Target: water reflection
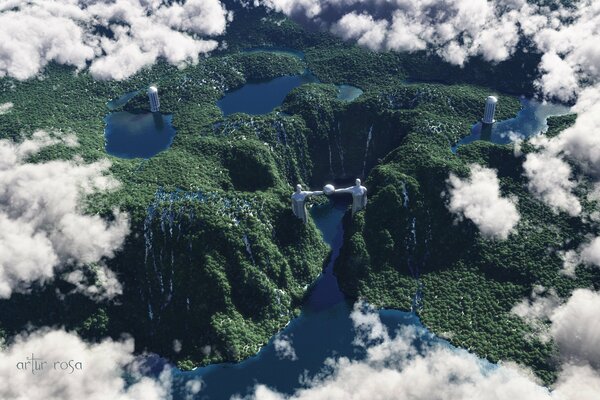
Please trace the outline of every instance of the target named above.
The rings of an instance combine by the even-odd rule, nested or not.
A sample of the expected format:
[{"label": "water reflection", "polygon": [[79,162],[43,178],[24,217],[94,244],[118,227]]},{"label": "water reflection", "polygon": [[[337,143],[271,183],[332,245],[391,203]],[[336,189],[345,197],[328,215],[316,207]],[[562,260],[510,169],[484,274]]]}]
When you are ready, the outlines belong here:
[{"label": "water reflection", "polygon": [[244,113],[254,115],[266,114],[272,111],[281,104],[289,92],[300,85],[307,83],[318,82],[317,78],[308,72],[301,75],[285,76],[268,81],[257,83],[248,83],[236,90],[227,93],[216,103],[225,116],[235,113]]},{"label": "water reflection", "polygon": [[337,99],[342,101],[351,102],[363,94],[363,91],[359,88],[349,85],[339,85],[338,87],[339,93]]},{"label": "water reflection", "polygon": [[454,153],[459,146],[479,140],[483,140],[490,141],[497,144],[507,144],[519,139],[524,139],[546,131],[548,127],[547,122],[548,117],[564,115],[570,113],[570,108],[564,105],[527,99],[521,99],[522,108],[515,118],[498,122],[492,126],[486,125],[479,122],[472,127],[471,134],[459,141],[456,145],[451,148]]},{"label": "water reflection", "polygon": [[176,132],[171,124],[172,120],[172,116],[159,113],[133,113],[121,111],[110,113],[104,120],[106,125],[105,130],[105,148],[108,153],[115,156],[128,159],[135,158],[149,158],[170,147]]},{"label": "water reflection", "polygon": [[[341,198],[326,205],[316,206],[311,209],[311,216],[320,230],[326,243],[332,247],[331,260],[324,272],[310,289],[307,301],[300,317],[296,318],[278,335],[272,338],[269,342],[257,355],[237,364],[229,363],[210,365],[187,373],[173,368],[174,400],[186,399],[185,382],[200,378],[203,383],[202,390],[193,398],[200,399],[227,399],[236,394],[245,395],[251,392],[256,383],[264,384],[282,393],[291,394],[302,386],[300,380],[302,376],[313,376],[321,371],[328,357],[347,357],[353,360],[364,360],[366,353],[355,345],[356,330],[351,319],[352,305],[345,300],[337,285],[337,280],[333,274],[333,262],[339,253],[343,237],[342,218],[349,205],[348,199]],[[402,326],[414,326],[419,333],[415,346],[421,343],[443,342],[423,327],[416,314],[394,310],[378,310],[378,314],[385,326],[392,332]],[[296,359],[287,358],[278,352],[274,342],[282,336],[289,340],[297,356]]]}]

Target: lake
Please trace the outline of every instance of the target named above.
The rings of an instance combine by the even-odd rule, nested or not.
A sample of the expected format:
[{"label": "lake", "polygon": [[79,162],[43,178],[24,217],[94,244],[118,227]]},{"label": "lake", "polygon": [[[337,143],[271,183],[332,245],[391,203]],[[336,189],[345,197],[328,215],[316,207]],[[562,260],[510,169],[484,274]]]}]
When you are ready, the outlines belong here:
[{"label": "lake", "polygon": [[[498,144],[507,144],[519,139],[524,139],[546,131],[548,127],[547,122],[547,118],[551,116],[558,116],[570,113],[570,108],[566,106],[559,104],[547,102],[541,102],[530,99],[521,99],[522,108],[515,118],[497,122],[493,126],[491,131],[483,132],[483,139]],[[482,140],[482,124],[479,122],[472,126],[471,134],[461,140],[451,148],[455,152],[459,146],[479,140]]]},{"label": "lake", "polygon": [[265,82],[248,83],[237,89],[227,93],[216,103],[225,116],[236,113],[244,113],[254,115],[266,114],[272,111],[277,107],[281,105],[288,93],[295,88],[303,84],[308,83],[318,82],[315,76],[308,71],[301,75],[295,75],[279,77]]},{"label": "lake", "polygon": [[159,113],[133,113],[122,111],[118,112],[113,112],[107,115],[104,120],[105,124],[105,148],[108,153],[114,156],[127,159],[138,158],[149,158],[169,148],[172,142],[176,132],[172,125],[172,116]]}]

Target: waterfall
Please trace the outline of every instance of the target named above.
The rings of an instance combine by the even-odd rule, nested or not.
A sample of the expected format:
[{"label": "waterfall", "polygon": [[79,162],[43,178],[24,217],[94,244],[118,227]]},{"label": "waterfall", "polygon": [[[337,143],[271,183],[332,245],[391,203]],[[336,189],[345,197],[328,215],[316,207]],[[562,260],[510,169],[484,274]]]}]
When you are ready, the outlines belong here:
[{"label": "waterfall", "polygon": [[244,234],[242,238],[245,245],[246,252],[247,252],[253,264],[254,265],[255,265],[255,261],[253,255],[249,239],[248,238],[247,234]]},{"label": "waterfall", "polygon": [[364,155],[363,162],[362,177],[366,176],[365,175],[367,158],[368,154],[369,147],[372,137],[373,125],[371,125],[368,132],[367,137]]},{"label": "waterfall", "polygon": [[418,269],[415,265],[414,260],[414,254],[416,246],[416,217],[411,218],[410,233],[408,237],[406,242],[407,262],[410,271],[412,276],[418,279]]},{"label": "waterfall", "polygon": [[[202,203],[209,203],[212,211],[241,229],[244,223],[248,217],[257,218],[259,223],[271,226],[265,223],[266,217],[262,209],[255,200],[248,200],[236,197],[230,198],[215,192],[186,191],[178,190],[167,192],[160,188],[156,191],[153,201],[148,206],[143,224],[144,256],[144,265],[146,273],[146,282],[140,289],[144,292],[140,297],[148,303],[148,318],[152,321],[160,321],[162,311],[167,308],[174,298],[175,284],[175,264],[182,265],[180,257],[185,257],[189,265],[193,263],[192,257],[193,243],[190,228],[198,218],[194,213],[195,204]],[[244,235],[242,239],[252,263],[256,261],[253,254],[248,236]],[[177,250],[181,246],[189,250],[181,254]],[[190,306],[188,297],[187,302],[188,311]]]},{"label": "waterfall", "polygon": [[332,164],[332,155],[331,144],[332,143],[328,142],[329,160],[329,172],[331,177],[335,176],[334,175]]},{"label": "waterfall", "polygon": [[151,321],[153,320],[153,318],[154,314],[152,308],[151,303],[152,302],[148,301],[148,316]]},{"label": "waterfall", "polygon": [[342,145],[341,134],[340,123],[338,120],[337,127],[337,134],[336,139],[337,137],[338,152],[340,160],[342,172],[342,176],[346,176],[344,165],[344,157]]},{"label": "waterfall", "polygon": [[406,208],[408,207],[409,202],[409,198],[408,191],[404,182],[402,182],[402,187],[403,203],[403,207]]}]

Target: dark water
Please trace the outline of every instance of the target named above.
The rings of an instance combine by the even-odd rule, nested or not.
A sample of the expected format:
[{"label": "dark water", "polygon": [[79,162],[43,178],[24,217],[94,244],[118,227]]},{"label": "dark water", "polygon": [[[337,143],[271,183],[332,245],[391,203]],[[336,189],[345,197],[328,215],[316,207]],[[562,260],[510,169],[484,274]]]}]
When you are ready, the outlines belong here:
[{"label": "dark water", "polygon": [[272,111],[282,103],[288,93],[293,89],[303,84],[317,81],[316,77],[308,72],[304,73],[306,74],[280,77],[269,81],[257,83],[248,83],[236,90],[226,93],[223,98],[216,103],[225,116],[235,113],[244,113],[254,115],[266,114]]},{"label": "dark water", "polygon": [[338,93],[337,99],[342,101],[351,102],[363,94],[362,90],[356,87],[349,85],[338,85],[339,95]]},{"label": "dark water", "polygon": [[176,132],[172,125],[172,116],[158,113],[132,113],[120,111],[122,112],[114,112],[105,117],[105,148],[108,153],[115,156],[128,159],[135,158],[149,158],[168,148],[171,144]]},{"label": "dark water", "polygon": [[451,148],[454,153],[459,146],[473,142],[477,140],[486,140],[498,144],[507,144],[519,139],[524,139],[546,131],[548,127],[547,122],[547,117],[564,115],[569,113],[570,108],[563,105],[526,99],[521,99],[522,108],[515,118],[498,122],[491,127],[483,127],[481,123],[477,123],[472,127],[471,134],[459,141],[456,145]]},{"label": "dark water", "polygon": [[[333,262],[337,256],[342,243],[343,231],[341,221],[350,199],[345,199],[323,206],[316,206],[311,209],[311,215],[323,235],[324,240],[331,246],[332,256],[327,268],[312,287],[301,316],[291,321],[278,336],[290,339],[298,359],[282,358],[276,351],[274,343],[275,337],[255,356],[238,364],[215,364],[188,372],[184,372],[174,369],[174,399],[185,399],[185,381],[201,378],[203,382],[202,390],[193,398],[198,399],[227,399],[236,394],[245,395],[251,392],[256,383],[265,384],[281,392],[290,394],[300,387],[299,378],[306,373],[311,377],[322,369],[327,358],[344,356],[355,360],[364,359],[365,353],[353,344],[356,333],[350,315],[353,307],[344,298],[338,287],[332,268]],[[423,327],[415,314],[392,310],[380,310],[379,315],[382,321],[391,331],[401,326],[411,325],[419,327],[421,342],[439,341]]]}]

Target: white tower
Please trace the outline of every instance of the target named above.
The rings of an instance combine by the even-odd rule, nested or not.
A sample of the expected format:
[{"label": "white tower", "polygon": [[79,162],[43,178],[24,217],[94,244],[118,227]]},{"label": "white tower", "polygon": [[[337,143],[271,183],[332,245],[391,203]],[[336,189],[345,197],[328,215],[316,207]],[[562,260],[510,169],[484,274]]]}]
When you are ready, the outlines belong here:
[{"label": "white tower", "polygon": [[148,89],[148,95],[150,104],[150,108],[151,112],[158,112],[160,107],[160,105],[157,88],[154,86],[150,86]]},{"label": "white tower", "polygon": [[486,101],[484,115],[482,122],[485,124],[491,124],[495,123],[495,119],[494,119],[496,108],[497,102],[497,98],[493,96],[489,96]]}]

